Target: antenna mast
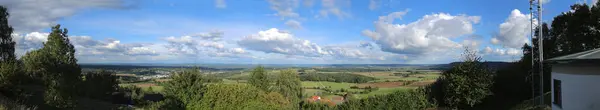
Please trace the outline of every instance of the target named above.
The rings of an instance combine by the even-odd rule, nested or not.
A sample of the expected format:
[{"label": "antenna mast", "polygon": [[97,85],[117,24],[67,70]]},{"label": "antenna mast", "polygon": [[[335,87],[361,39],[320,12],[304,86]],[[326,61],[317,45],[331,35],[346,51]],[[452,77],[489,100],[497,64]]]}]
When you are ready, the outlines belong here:
[{"label": "antenna mast", "polygon": [[[544,105],[544,91],[543,62],[544,58],[543,57],[543,32],[542,23],[543,25],[542,18],[542,1],[544,0],[531,0],[529,1],[530,5],[530,19],[531,31],[532,53],[532,68],[531,72],[532,77],[532,81],[535,81],[533,77],[535,73],[534,68],[535,70],[535,60],[534,55],[533,42],[534,38],[537,38],[538,42],[538,49],[539,77],[539,105]],[[532,83],[532,89],[534,93],[533,94],[535,97],[535,83]],[[536,32],[538,32],[538,36],[534,36]]]}]

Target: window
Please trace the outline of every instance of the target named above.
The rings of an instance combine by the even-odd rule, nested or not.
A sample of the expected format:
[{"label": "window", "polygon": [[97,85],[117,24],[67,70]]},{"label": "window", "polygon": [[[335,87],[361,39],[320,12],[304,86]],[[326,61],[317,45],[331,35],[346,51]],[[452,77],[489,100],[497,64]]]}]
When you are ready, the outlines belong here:
[{"label": "window", "polygon": [[553,96],[554,98],[553,103],[558,106],[561,107],[562,107],[562,97],[561,92],[562,94],[561,87],[561,81],[556,79],[554,79],[553,82]]}]

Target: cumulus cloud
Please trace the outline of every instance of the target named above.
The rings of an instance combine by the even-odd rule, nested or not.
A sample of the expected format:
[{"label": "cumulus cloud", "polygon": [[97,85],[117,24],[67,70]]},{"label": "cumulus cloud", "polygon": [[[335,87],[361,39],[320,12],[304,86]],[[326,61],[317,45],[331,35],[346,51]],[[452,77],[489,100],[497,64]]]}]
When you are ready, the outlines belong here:
[{"label": "cumulus cloud", "polygon": [[285,25],[294,29],[301,29],[302,28],[301,23],[295,20],[287,20],[289,21],[285,22]]},{"label": "cumulus cloud", "polygon": [[200,39],[207,40],[218,41],[222,40],[224,33],[223,31],[218,30],[214,30],[208,33],[201,33],[193,35],[191,36],[195,37],[202,38]]},{"label": "cumulus cloud", "polygon": [[307,40],[304,40],[296,38],[291,33],[285,32],[275,28],[268,29],[270,30],[261,31],[256,34],[251,35],[243,37],[242,40],[238,41],[237,44],[248,49],[252,50],[261,51],[267,53],[276,53],[288,55],[292,55],[315,56],[319,56],[327,54],[320,46]]},{"label": "cumulus cloud", "polygon": [[492,49],[491,47],[487,46],[481,51],[479,52],[483,54],[484,55],[492,55],[501,56],[505,55],[512,56],[517,56],[521,54],[522,53],[519,49],[513,48],[500,48]]},{"label": "cumulus cloud", "polygon": [[505,21],[505,22],[499,25],[499,33],[494,37],[491,39],[491,43],[500,45],[511,48],[520,48],[524,44],[529,42],[529,37],[531,30],[530,31],[531,26],[530,21],[530,15],[521,13],[518,9],[514,9],[509,16]]},{"label": "cumulus cloud", "polygon": [[215,0],[215,7],[220,8],[226,8],[227,6],[225,0]]},{"label": "cumulus cloud", "polygon": [[[151,56],[158,55],[156,51],[147,47],[153,44],[135,44],[137,43],[124,44],[120,43],[120,41],[112,39],[108,39],[104,41],[95,40],[88,36],[70,36],[69,38],[76,50],[76,55],[79,57],[84,57],[89,55],[106,56],[116,55],[133,56],[147,55]],[[43,47],[43,43],[47,41],[48,33],[33,32],[26,34],[22,35],[18,34],[13,34],[13,37],[16,43],[16,54],[20,56],[24,55],[26,52],[35,50]]]},{"label": "cumulus cloud", "polygon": [[373,44],[369,42],[363,42],[365,41],[361,42],[360,43],[358,47],[370,49],[373,49],[374,48]]},{"label": "cumulus cloud", "polygon": [[397,12],[393,12],[389,14],[386,16],[381,16],[379,17],[379,21],[384,22],[392,23],[395,19],[402,19],[403,16],[407,14],[410,10],[409,9],[405,9],[404,11]]},{"label": "cumulus cloud", "polygon": [[461,47],[462,45],[451,40],[453,38],[471,34],[474,32],[472,25],[479,22],[480,18],[479,16],[453,15],[443,13],[428,15],[426,15],[422,18],[414,22],[407,24],[392,24],[393,19],[387,19],[390,18],[397,18],[397,14],[391,13],[394,15],[383,16],[377,21],[374,22],[375,26],[375,30],[364,30],[363,35],[369,37],[379,45],[382,51],[390,52],[400,54],[413,54],[418,55],[427,53],[448,51],[448,50]]},{"label": "cumulus cloud", "polygon": [[170,54],[174,55],[193,56],[206,55],[214,57],[237,57],[235,58],[244,57],[249,57],[247,56],[243,56],[247,54],[246,51],[241,48],[235,48],[227,47],[225,42],[221,41],[223,35],[223,31],[215,31],[208,34],[203,34],[191,36],[187,36],[175,37],[173,36],[164,38],[162,39],[168,43],[165,46]]},{"label": "cumulus cloud", "polygon": [[333,61],[341,63],[356,62],[381,61],[383,60],[391,62],[402,60],[406,60],[406,56],[384,52],[373,49],[368,49],[372,44],[366,42],[360,43],[355,43],[344,45],[319,45],[310,41],[298,38],[291,33],[282,31],[273,27],[272,29],[260,31],[256,34],[246,36],[237,42],[238,45],[249,50],[258,51],[266,53],[271,53],[277,55],[283,55],[289,58],[310,60],[329,61]]},{"label": "cumulus cloud", "polygon": [[59,1],[53,0],[0,0],[0,5],[7,7],[11,15],[9,19],[9,23],[14,27],[16,32],[22,32],[26,33],[40,30],[55,25],[58,20],[71,16],[85,9],[94,8],[101,8],[122,9],[130,7],[128,3],[123,0],[63,0]]},{"label": "cumulus cloud", "polygon": [[283,18],[294,18],[299,17],[299,14],[294,11],[294,9],[298,7],[299,1],[297,0],[267,0],[270,5],[270,8],[275,11],[278,12],[273,15],[279,16]]},{"label": "cumulus cloud", "polygon": [[340,18],[350,17],[350,14],[346,12],[341,9],[340,5],[347,4],[349,5],[350,3],[350,1],[346,0],[322,0],[321,5],[322,5],[320,10],[319,12],[319,16],[317,17],[322,17],[326,18],[330,15],[334,15]]},{"label": "cumulus cloud", "polygon": [[113,39],[108,39],[103,41],[91,39],[93,38],[89,36],[72,36],[74,37],[70,37],[70,41],[74,46],[77,51],[76,55],[97,55],[108,56],[112,55],[131,56],[139,56],[143,55],[154,56],[159,54],[154,50],[147,47],[154,44],[131,43],[126,43],[128,44],[121,43],[121,41]]}]

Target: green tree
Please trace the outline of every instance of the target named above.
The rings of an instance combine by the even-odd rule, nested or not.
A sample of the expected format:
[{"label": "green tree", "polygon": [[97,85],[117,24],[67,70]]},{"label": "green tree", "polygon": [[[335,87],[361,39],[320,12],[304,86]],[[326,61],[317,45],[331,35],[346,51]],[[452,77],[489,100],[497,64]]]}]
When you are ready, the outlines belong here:
[{"label": "green tree", "polygon": [[67,29],[61,29],[59,24],[51,28],[52,32],[48,35],[48,40],[41,49],[29,52],[22,58],[27,73],[35,80],[41,80],[46,87],[44,97],[46,104],[59,108],[71,108],[75,106],[81,80],[81,70],[75,57],[75,50],[72,44],[70,44],[67,33]]},{"label": "green tree", "polygon": [[8,19],[9,15],[8,10],[4,6],[0,6],[0,88],[4,88],[7,86],[11,86],[14,82],[17,74],[20,73],[21,69],[19,68],[19,64],[16,60],[15,53],[14,55],[15,47],[15,43],[12,39],[11,33],[12,35],[13,29],[8,23]]},{"label": "green tree", "polygon": [[12,39],[12,37],[11,35],[13,31],[13,29],[8,23],[9,14],[7,8],[3,7],[5,6],[0,6],[0,63],[9,61],[13,61],[16,60],[15,53],[14,55],[15,49],[15,43]]},{"label": "green tree", "polygon": [[208,86],[208,90],[205,95],[202,99],[201,103],[195,104],[188,109],[216,110],[238,110],[242,109],[247,110],[289,110],[290,104],[285,97],[278,93],[274,92],[268,93],[254,86],[247,85],[243,84],[214,84]]},{"label": "green tree", "polygon": [[275,84],[272,91],[277,92],[281,94],[291,102],[293,108],[299,108],[298,103],[300,103],[302,95],[302,89],[301,82],[298,75],[295,70],[289,69],[285,70],[281,70],[275,79]]},{"label": "green tree", "polygon": [[172,97],[182,102],[183,102],[184,106],[188,107],[191,106],[196,103],[199,103],[203,96],[205,91],[206,91],[205,84],[205,83],[210,82],[210,81],[203,77],[198,71],[199,70],[185,70],[185,71],[178,73],[176,73],[171,76],[171,80],[165,83],[165,86],[164,91],[167,96]]},{"label": "green tree", "polygon": [[118,82],[114,72],[110,72],[105,70],[99,70],[101,71],[87,72],[84,76],[83,87],[81,88],[84,96],[91,98],[98,99],[108,100],[113,92],[116,92],[118,89]]},{"label": "green tree", "polygon": [[270,86],[270,80],[269,80],[266,72],[265,71],[263,66],[259,66],[255,68],[254,69],[252,72],[248,81],[249,84],[255,86],[260,89],[264,91],[268,91]]},{"label": "green tree", "polygon": [[493,84],[493,74],[481,61],[480,63],[481,57],[477,56],[475,52],[467,48],[463,54],[463,62],[460,63],[445,71],[440,78],[442,88],[443,94],[441,100],[446,106],[454,108],[463,109],[472,107],[476,104],[481,103],[486,96],[492,95],[491,88]]},{"label": "green tree", "polygon": [[21,70],[18,63],[14,61],[7,61],[9,62],[4,62],[0,63],[0,89],[4,89],[9,88],[14,85],[14,82],[16,82],[15,76],[16,77],[18,73],[21,73]]},{"label": "green tree", "polygon": [[[427,89],[419,88],[414,90],[402,91],[396,91],[392,93],[384,95],[378,95],[362,99],[350,99],[346,102],[342,104],[337,106],[338,109],[343,110],[360,110],[364,109],[381,110],[421,110],[435,106],[427,100],[427,96],[425,90]],[[315,106],[319,108],[309,108],[312,106],[304,106],[305,109],[322,109],[324,106]]]}]

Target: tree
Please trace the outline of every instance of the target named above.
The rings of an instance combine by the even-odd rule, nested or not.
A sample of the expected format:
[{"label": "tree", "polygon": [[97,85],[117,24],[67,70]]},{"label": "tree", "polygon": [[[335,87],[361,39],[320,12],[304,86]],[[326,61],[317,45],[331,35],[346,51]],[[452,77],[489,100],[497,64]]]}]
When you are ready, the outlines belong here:
[{"label": "tree", "polygon": [[83,92],[83,95],[90,98],[108,100],[113,92],[116,92],[118,89],[118,85],[117,78],[114,74],[116,73],[104,70],[100,70],[100,71],[89,72],[84,75],[83,87],[81,88]]},{"label": "tree", "polygon": [[252,72],[250,76],[251,76],[249,80],[248,81],[249,84],[255,86],[260,89],[264,91],[268,91],[270,86],[270,80],[269,80],[267,75],[264,69],[265,68],[261,66],[257,66]]},{"label": "tree", "polygon": [[46,87],[44,99],[47,104],[59,108],[71,108],[75,106],[77,101],[77,96],[81,80],[81,71],[80,67],[77,63],[77,59],[75,57],[75,50],[72,44],[70,44],[67,33],[68,33],[67,29],[61,29],[59,24],[51,28],[52,32],[48,35],[48,40],[41,49],[29,52],[22,58],[26,71],[32,79],[41,81]]},{"label": "tree", "polygon": [[281,70],[275,79],[275,86],[274,86],[272,91],[280,93],[292,103],[293,108],[300,108],[297,106],[299,102],[300,103],[302,95],[302,89],[301,82],[296,71],[295,71],[291,69],[286,69],[288,70]]},{"label": "tree", "polygon": [[179,101],[183,102],[184,106],[188,107],[191,106],[196,103],[199,103],[203,96],[206,90],[206,85],[204,84],[210,81],[205,78],[203,78],[201,74],[196,70],[185,70],[185,71],[178,73],[173,74],[171,77],[171,81],[166,82],[164,91],[165,93],[168,97],[172,97]]},{"label": "tree", "polygon": [[[351,99],[346,102],[342,104],[337,106],[338,109],[345,110],[361,110],[365,109],[382,110],[421,110],[435,106],[428,101],[426,93],[423,88],[417,88],[417,89],[405,91],[396,91],[392,93],[384,95],[378,95],[362,99]],[[328,108],[321,106],[317,106],[316,110],[317,109]],[[316,109],[314,108],[309,108],[312,106],[303,106],[307,109]]]},{"label": "tree", "polygon": [[194,104],[187,109],[215,110],[242,110],[240,109],[249,110],[289,110],[290,104],[281,94],[274,92],[266,92],[254,86],[242,84],[214,84],[208,86],[207,91],[205,95],[202,99],[201,103]]},{"label": "tree", "polygon": [[[487,69],[487,67],[480,62],[481,58],[477,56],[475,52],[466,48],[463,54],[463,62],[460,63],[445,71],[440,78],[442,82],[437,82],[442,89],[436,89],[442,91],[443,95],[440,95],[444,98],[437,98],[444,105],[453,108],[463,109],[472,107],[476,104],[481,103],[486,96],[492,95],[491,88],[493,84],[493,75],[491,71]],[[436,90],[435,88],[430,90]]]},{"label": "tree", "polygon": [[9,14],[7,8],[3,7],[5,6],[0,6],[0,63],[9,61],[13,61],[16,60],[15,53],[14,55],[15,49],[15,43],[12,39],[12,37],[11,35],[13,31],[13,29],[8,23]]},{"label": "tree", "polygon": [[15,43],[12,39],[11,35],[13,31],[13,29],[8,23],[8,19],[9,15],[8,10],[4,6],[0,6],[0,88],[4,88],[7,86],[11,86],[14,82],[17,74],[20,73],[19,63],[17,61],[16,63],[16,58],[14,53],[15,49]]}]

